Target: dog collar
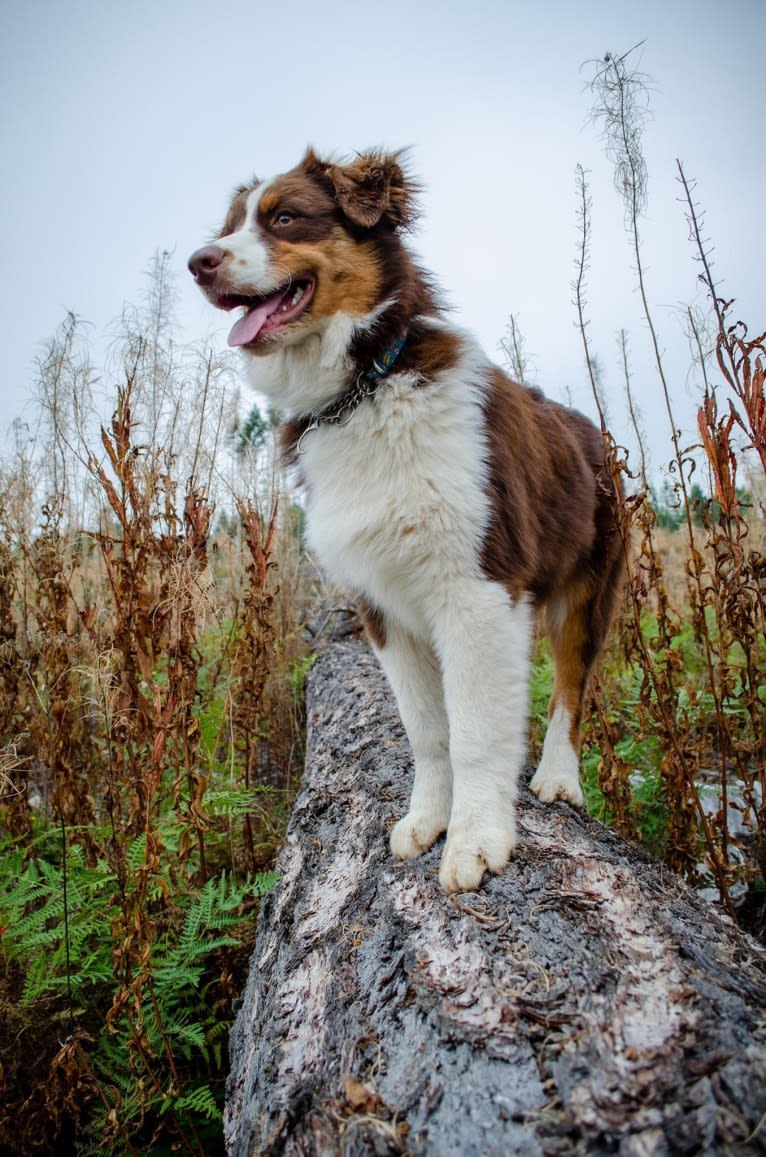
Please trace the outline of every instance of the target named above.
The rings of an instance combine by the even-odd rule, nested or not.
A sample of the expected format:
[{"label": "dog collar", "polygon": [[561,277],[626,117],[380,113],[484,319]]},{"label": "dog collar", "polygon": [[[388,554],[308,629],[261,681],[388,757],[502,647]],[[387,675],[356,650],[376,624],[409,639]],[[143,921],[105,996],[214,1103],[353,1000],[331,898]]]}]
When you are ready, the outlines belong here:
[{"label": "dog collar", "polygon": [[379,359],[374,359],[370,367],[359,373],[353,385],[333,403],[320,412],[310,415],[306,426],[297,443],[297,453],[303,453],[302,443],[307,434],[323,425],[345,425],[351,417],[361,402],[375,393],[378,385],[392,370],[406,341],[406,334],[394,342],[382,355]]}]

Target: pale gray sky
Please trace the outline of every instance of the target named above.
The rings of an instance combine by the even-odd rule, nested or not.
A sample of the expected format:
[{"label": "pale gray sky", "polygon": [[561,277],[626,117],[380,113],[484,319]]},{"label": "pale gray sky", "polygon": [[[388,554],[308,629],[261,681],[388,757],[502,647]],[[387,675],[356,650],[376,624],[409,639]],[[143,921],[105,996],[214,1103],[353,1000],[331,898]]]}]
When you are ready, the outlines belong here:
[{"label": "pale gray sky", "polygon": [[658,431],[664,421],[633,284],[622,211],[596,132],[589,123],[584,61],[646,40],[640,63],[651,79],[653,117],[644,137],[651,184],[644,233],[650,292],[669,358],[679,416],[691,428],[694,401],[679,313],[699,291],[674,169],[677,156],[696,182],[722,288],[754,330],[766,326],[763,228],[766,0],[603,0],[577,5],[564,0],[389,0],[384,6],[349,0],[209,3],[204,0],[0,0],[4,248],[1,312],[0,433],[25,409],[36,355],[69,308],[90,322],[98,335],[143,288],[143,273],[156,249],[172,249],[181,281],[181,337],[191,340],[213,331],[224,346],[227,321],[211,313],[185,273],[185,258],[222,219],[230,188],[254,173],[265,177],[293,166],[309,141],[319,150],[346,153],[370,145],[411,146],[413,166],[426,186],[424,222],[414,242],[426,265],[436,273],[462,322],[494,353],[510,312],[517,314],[541,386],[558,398],[567,386],[576,404],[592,412],[571,301],[576,239],[574,171],[578,161],[591,172],[593,239],[589,294],[592,344],[604,367],[614,426],[623,433],[616,332],[629,329],[636,384],[656,458],[664,454]]}]

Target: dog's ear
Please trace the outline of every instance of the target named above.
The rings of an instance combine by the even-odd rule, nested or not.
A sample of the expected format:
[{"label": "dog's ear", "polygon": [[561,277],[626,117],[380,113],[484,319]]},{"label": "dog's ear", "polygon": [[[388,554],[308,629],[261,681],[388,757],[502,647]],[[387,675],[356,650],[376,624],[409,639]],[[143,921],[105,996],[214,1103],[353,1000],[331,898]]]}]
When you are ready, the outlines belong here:
[{"label": "dog's ear", "polygon": [[385,218],[394,228],[405,229],[411,227],[417,215],[416,197],[419,190],[416,184],[408,175],[404,166],[404,152],[386,154],[380,151],[371,151],[358,155],[351,163],[322,162],[310,149],[302,161],[307,171],[323,176],[331,185],[335,199],[345,215],[355,224],[370,229]]}]

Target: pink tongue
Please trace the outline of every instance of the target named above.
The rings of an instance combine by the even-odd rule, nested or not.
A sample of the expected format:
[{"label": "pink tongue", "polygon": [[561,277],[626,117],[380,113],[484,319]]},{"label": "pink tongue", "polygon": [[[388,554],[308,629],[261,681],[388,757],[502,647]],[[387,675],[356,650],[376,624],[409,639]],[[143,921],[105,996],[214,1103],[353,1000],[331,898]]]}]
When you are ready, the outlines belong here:
[{"label": "pink tongue", "polygon": [[243,346],[255,340],[268,319],[281,305],[288,291],[283,290],[259,305],[247,311],[233,326],[228,337],[228,345],[232,347]]}]

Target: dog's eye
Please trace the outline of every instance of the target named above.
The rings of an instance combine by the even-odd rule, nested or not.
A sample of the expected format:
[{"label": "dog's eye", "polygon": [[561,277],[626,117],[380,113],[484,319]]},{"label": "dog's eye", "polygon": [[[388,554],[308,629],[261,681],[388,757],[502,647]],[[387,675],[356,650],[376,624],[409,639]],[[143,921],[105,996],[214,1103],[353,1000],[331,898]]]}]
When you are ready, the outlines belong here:
[{"label": "dog's eye", "polygon": [[281,227],[287,226],[293,222],[295,218],[294,215],[288,212],[281,212],[274,217],[273,225]]}]

